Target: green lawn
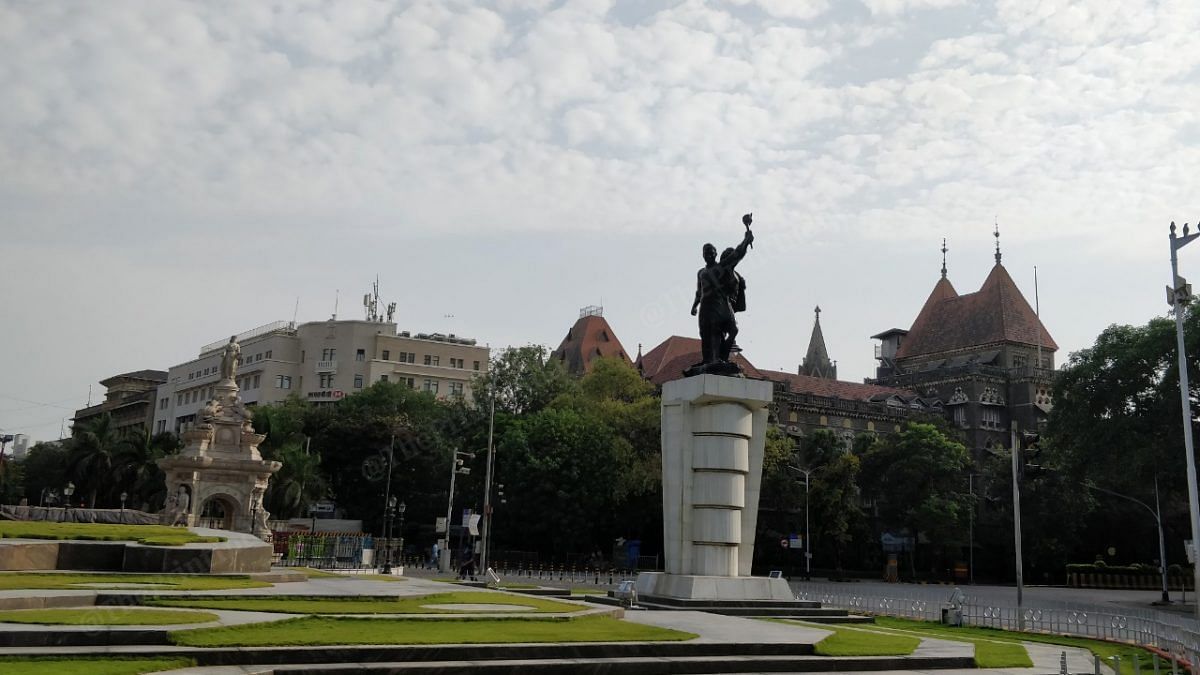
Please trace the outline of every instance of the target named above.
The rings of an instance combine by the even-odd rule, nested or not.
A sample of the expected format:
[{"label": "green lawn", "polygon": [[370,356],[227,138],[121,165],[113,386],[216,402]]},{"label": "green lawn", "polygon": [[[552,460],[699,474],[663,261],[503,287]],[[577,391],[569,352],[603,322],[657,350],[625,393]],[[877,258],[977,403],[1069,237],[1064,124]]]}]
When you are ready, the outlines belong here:
[{"label": "green lawn", "polygon": [[435,620],[421,619],[376,619],[333,617],[305,617],[276,622],[217,628],[176,631],[169,634],[176,645],[202,647],[326,645],[474,644],[513,643],[651,641],[672,641],[695,639],[694,634],[617,620],[608,616],[588,616],[576,618],[456,619]]},{"label": "green lawn", "polygon": [[163,607],[177,607],[310,614],[416,614],[459,613],[470,610],[433,609],[425,606],[433,604],[491,604],[533,607],[535,612],[577,612],[588,608],[579,605],[558,602],[530,596],[515,596],[502,593],[480,591],[476,592],[456,592],[394,598],[337,598],[302,596],[248,597],[199,597],[185,598],[157,597],[146,600],[146,604]]},{"label": "green lawn", "polygon": [[226,541],[221,537],[203,537],[186,529],[157,525],[133,525],[78,523],[59,523],[39,521],[0,521],[0,538],[12,538],[58,540],[123,541],[134,541],[145,544],[171,546],[193,543],[201,543]]},{"label": "green lawn", "polygon": [[1121,660],[1121,671],[1123,675],[1135,673],[1133,660],[1137,659],[1141,671],[1148,672],[1153,669],[1153,653],[1133,645],[1074,637],[1037,633],[1022,633],[989,628],[973,627],[950,627],[934,623],[879,617],[877,621],[879,625],[908,630],[917,630],[949,639],[970,639],[988,643],[1005,642],[1009,643],[1030,642],[1084,648],[1101,657],[1107,664],[1112,665],[1111,657],[1119,656]]},{"label": "green lawn", "polygon": [[802,625],[806,627],[833,632],[828,636],[815,644],[814,650],[817,655],[826,656],[888,656],[909,655],[921,644],[918,638],[832,624],[815,623],[791,619],[767,619],[771,622]]},{"label": "green lawn", "polygon": [[11,623],[57,625],[162,625],[204,623],[218,620],[217,615],[206,612],[159,610],[143,610],[115,607],[96,607],[92,608],[43,609],[0,611],[0,622]]},{"label": "green lawn", "polygon": [[6,656],[0,656],[0,671],[7,675],[133,675],[185,668],[195,666],[194,662],[188,659],[168,659],[104,658],[80,659],[52,657],[30,657],[26,658]]},{"label": "green lawn", "polygon": [[269,583],[253,580],[246,576],[164,575],[104,573],[11,573],[0,573],[0,590],[27,589],[75,589],[98,588],[88,584],[160,584],[159,590],[218,590],[269,587]]}]

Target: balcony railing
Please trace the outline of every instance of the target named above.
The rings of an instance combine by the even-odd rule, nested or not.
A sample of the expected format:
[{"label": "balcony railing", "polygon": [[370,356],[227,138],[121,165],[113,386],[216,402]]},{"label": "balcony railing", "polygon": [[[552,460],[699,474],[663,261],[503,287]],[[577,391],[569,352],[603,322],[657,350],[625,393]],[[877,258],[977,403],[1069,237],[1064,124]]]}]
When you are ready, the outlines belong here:
[{"label": "balcony railing", "polygon": [[328,360],[326,361],[320,361],[316,362],[315,371],[317,373],[337,373],[337,360]]}]

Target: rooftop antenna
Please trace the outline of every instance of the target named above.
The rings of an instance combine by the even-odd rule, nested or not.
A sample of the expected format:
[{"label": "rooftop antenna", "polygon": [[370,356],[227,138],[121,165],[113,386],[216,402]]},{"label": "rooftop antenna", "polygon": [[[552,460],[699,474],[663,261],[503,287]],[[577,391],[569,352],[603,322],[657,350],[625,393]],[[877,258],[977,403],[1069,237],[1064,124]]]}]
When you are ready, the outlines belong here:
[{"label": "rooftop antenna", "polygon": [[336,320],[337,316],[338,304],[340,297],[340,290],[335,288],[335,305],[333,314],[330,320]]},{"label": "rooftop antenna", "polygon": [[87,406],[89,407],[93,404],[91,403],[92,397],[92,385],[89,384],[88,393]]},{"label": "rooftop antenna", "polygon": [[292,327],[294,327],[296,323],[298,315],[298,310],[300,298],[297,296],[295,303],[292,323]]},{"label": "rooftop antenna", "polygon": [[943,279],[947,278],[946,252],[948,251],[946,239],[944,237],[941,250],[943,258],[942,262],[941,275]]},{"label": "rooftop antenna", "polygon": [[393,322],[394,318],[395,311],[397,306],[396,302],[392,301],[387,307],[387,320],[389,323]]}]

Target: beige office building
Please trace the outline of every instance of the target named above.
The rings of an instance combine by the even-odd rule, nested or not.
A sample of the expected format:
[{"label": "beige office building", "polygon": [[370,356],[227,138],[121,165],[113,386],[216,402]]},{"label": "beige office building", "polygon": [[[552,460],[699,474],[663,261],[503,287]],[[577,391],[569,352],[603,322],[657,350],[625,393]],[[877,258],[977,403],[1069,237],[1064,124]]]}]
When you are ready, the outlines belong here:
[{"label": "beige office building", "polygon": [[[279,402],[293,394],[315,404],[330,404],[379,380],[399,382],[444,399],[460,397],[470,401],[472,378],[488,370],[489,348],[476,346],[475,341],[451,335],[398,333],[395,323],[379,320],[332,320],[299,324],[280,321],[237,335],[242,354],[237,376],[242,398],[248,406]],[[195,424],[197,414],[214,394],[225,338],[202,347],[197,358],[169,368],[167,382],[159,387],[155,407],[153,431],[180,431]]]}]

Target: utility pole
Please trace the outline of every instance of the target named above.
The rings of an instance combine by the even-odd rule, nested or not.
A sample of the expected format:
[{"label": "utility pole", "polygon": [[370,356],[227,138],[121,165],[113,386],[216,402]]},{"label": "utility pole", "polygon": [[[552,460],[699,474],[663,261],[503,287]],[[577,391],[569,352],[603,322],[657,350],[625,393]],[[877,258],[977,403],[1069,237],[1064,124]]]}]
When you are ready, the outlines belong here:
[{"label": "utility pole", "polygon": [[494,430],[495,408],[495,387],[493,384],[490,411],[486,466],[483,522],[481,553],[479,568],[481,573],[487,573],[490,551],[492,523],[491,489],[494,469]]},{"label": "utility pole", "polygon": [[[1200,232],[1189,234],[1188,224],[1183,225],[1183,235],[1177,238],[1175,224],[1171,222],[1169,236],[1171,251],[1172,285],[1167,287],[1168,303],[1174,310],[1176,330],[1182,415],[1187,471],[1187,481],[1189,497],[1189,508],[1193,553],[1200,547],[1200,500],[1197,493],[1197,477],[1194,448],[1183,320],[1184,310],[1191,296],[1190,285],[1178,274],[1177,251],[1199,236]],[[1195,605],[1196,618],[1200,619],[1200,560],[1193,567],[1195,589],[1197,595]]]},{"label": "utility pole", "polygon": [[974,545],[973,534],[975,511],[975,496],[973,490],[973,482],[974,472],[969,473],[969,494],[971,499],[969,514],[969,554],[968,569],[969,575],[968,584],[974,585]]},{"label": "utility pole", "polygon": [[1024,630],[1023,603],[1023,558],[1022,549],[1020,497],[1018,468],[1020,449],[1016,423],[1012,422],[1010,426],[1011,435],[1013,495],[1016,582],[1018,626],[1020,630]]},{"label": "utility pole", "polygon": [[390,492],[393,469],[394,437],[394,432],[389,442],[387,468],[387,473],[385,486],[384,507],[384,527],[383,536],[387,542],[386,544],[388,553],[386,560],[383,565],[385,574],[391,574],[390,546],[391,546],[388,518],[389,520],[389,507],[391,503],[391,492]]}]

